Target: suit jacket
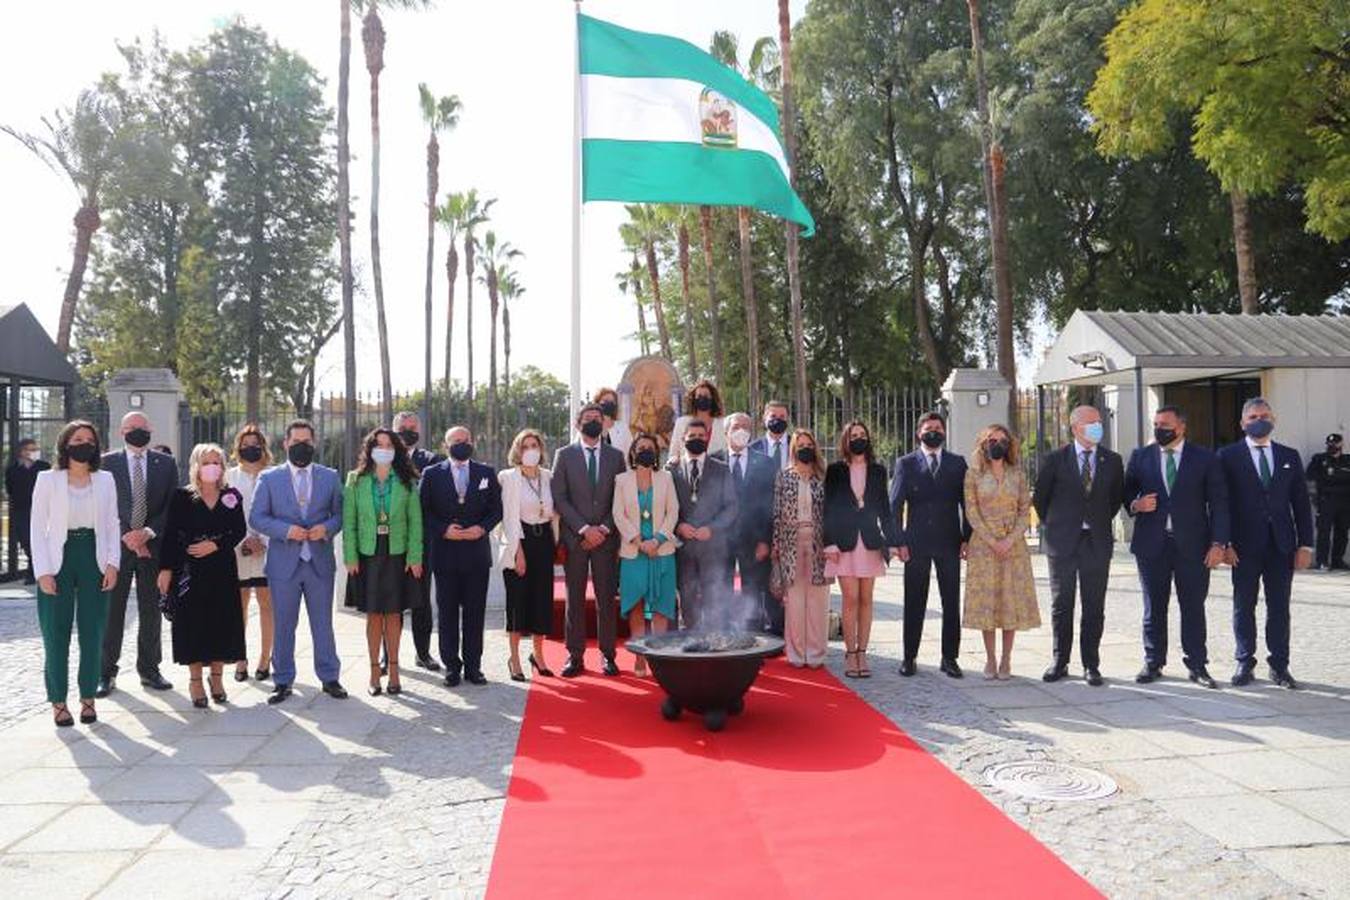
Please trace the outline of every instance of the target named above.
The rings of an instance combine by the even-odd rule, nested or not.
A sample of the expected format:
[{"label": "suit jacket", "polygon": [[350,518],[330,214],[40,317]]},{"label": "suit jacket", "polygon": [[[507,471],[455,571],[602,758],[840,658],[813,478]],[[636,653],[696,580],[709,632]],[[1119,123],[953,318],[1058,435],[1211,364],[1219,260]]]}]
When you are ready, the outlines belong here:
[{"label": "suit jacket", "polygon": [[[762,453],[768,458],[772,465],[772,460],[770,446],[767,436],[762,435],[750,442],[749,449]],[[783,443],[782,454],[782,458],[780,469],[785,469],[791,466],[793,460],[789,459],[787,434],[785,434]]]},{"label": "suit jacket", "polygon": [[5,472],[5,492],[10,504],[11,519],[26,520],[33,501],[33,495],[38,475],[52,467],[44,460],[38,460],[27,467],[16,459],[10,463]]},{"label": "suit jacket", "polygon": [[[470,459],[464,499],[462,504],[455,487],[452,461],[446,460],[423,471],[420,486],[424,528],[430,535],[430,560],[433,571],[439,574],[444,573],[490,569],[492,565],[490,533],[503,519],[501,488],[495,468]],[[477,525],[483,529],[483,536],[475,540],[448,540],[444,534],[452,523],[466,528]]]},{"label": "suit jacket", "polygon": [[1078,446],[1076,441],[1048,455],[1042,463],[1033,494],[1033,504],[1044,526],[1045,553],[1050,556],[1072,553],[1077,546],[1085,522],[1098,546],[1109,549],[1114,543],[1113,521],[1122,506],[1124,495],[1124,468],[1121,456],[1101,446],[1094,448],[1095,471],[1090,494],[1085,496],[1079,467]]},{"label": "suit jacket", "polygon": [[971,529],[966,513],[964,484],[967,465],[964,457],[942,449],[936,476],[929,472],[926,451],[919,449],[900,457],[896,462],[890,490],[890,505],[897,532],[899,545],[908,547],[912,553],[935,557],[959,556],[961,544],[970,541]]},{"label": "suit jacket", "polygon": [[[619,537],[619,557],[632,559],[638,556],[637,544],[641,541],[641,522],[636,470],[621,473],[616,480],[613,507],[613,515]],[[664,536],[657,554],[663,556],[672,554],[676,551],[675,529],[679,521],[679,506],[671,473],[667,470],[653,471],[652,488],[652,524],[655,536]]]},{"label": "suit jacket", "polygon": [[[520,509],[523,501],[537,506],[537,501],[518,468],[507,468],[498,473],[502,502],[502,539],[498,558],[500,566],[505,569],[514,568],[516,556],[522,536]],[[551,471],[541,466],[538,470],[542,491],[547,490],[551,479]],[[559,520],[555,510],[551,524],[555,544],[559,537]]]},{"label": "suit jacket", "polygon": [[[1230,526],[1227,483],[1216,455],[1207,448],[1187,441],[1184,445],[1173,488],[1169,495],[1163,477],[1161,448],[1156,443],[1133,451],[1125,474],[1124,491],[1126,513],[1136,518],[1130,549],[1137,556],[1153,557],[1162,552],[1167,534],[1167,520],[1171,517],[1173,537],[1179,550],[1192,558],[1202,558],[1211,544],[1228,545]],[[1147,494],[1157,494],[1157,508],[1154,512],[1132,513],[1129,506],[1133,501]]]},{"label": "suit jacket", "polygon": [[737,496],[730,469],[724,462],[705,454],[701,467],[697,501],[693,495],[692,486],[686,476],[683,462],[673,461],[666,466],[673,479],[679,504],[679,524],[688,524],[697,528],[708,527],[713,532],[709,541],[688,541],[681,549],[681,553],[691,553],[697,556],[710,552],[724,554],[731,547],[737,516]]},{"label": "suit jacket", "polygon": [[859,539],[868,550],[879,550],[900,544],[888,495],[887,476],[884,465],[874,462],[868,465],[861,509],[852,490],[849,463],[839,459],[828,466],[825,474],[824,515],[824,539],[827,546],[846,552],[856,549]]},{"label": "suit jacket", "polygon": [[[145,525],[153,530],[157,536],[147,544],[152,557],[157,557],[161,538],[165,530],[170,499],[179,484],[179,472],[174,458],[164,453],[146,448],[146,518]],[[107,451],[102,457],[100,469],[113,474],[118,496],[118,514],[122,535],[131,530],[132,488],[126,450]]]},{"label": "suit jacket", "polygon": [[[302,511],[293,487],[291,467],[286,463],[263,472],[258,478],[248,524],[269,538],[265,567],[266,576],[270,579],[289,579],[301,563],[301,547],[308,543],[312,566],[324,576],[336,571],[333,538],[342,530],[343,518],[342,486],[337,471],[312,462],[309,506]],[[328,535],[323,541],[295,541],[287,539],[287,533],[293,524],[308,528],[320,524],[325,526]]]},{"label": "suit jacket", "polygon": [[597,483],[592,487],[587,469],[586,454],[580,441],[559,448],[555,455],[552,470],[551,486],[555,507],[562,520],[561,537],[570,550],[579,545],[581,528],[589,526],[605,526],[617,543],[616,528],[613,517],[614,486],[618,475],[627,470],[623,452],[602,443],[598,447],[598,462]]},{"label": "suit jacket", "polygon": [[1263,550],[1268,535],[1272,536],[1280,553],[1291,553],[1297,548],[1314,546],[1313,520],[1305,473],[1299,453],[1295,449],[1272,441],[1272,477],[1269,487],[1263,487],[1246,441],[1242,440],[1222,448],[1218,453],[1228,488],[1232,543],[1240,556]]},{"label": "suit jacket", "polygon": [[[752,554],[759,543],[772,544],[773,493],[778,471],[769,457],[753,449],[753,443],[745,450],[744,477],[737,488],[737,515],[733,528],[732,551],[742,554]],[[730,468],[731,464],[729,451],[718,451],[708,455],[723,462]],[[732,483],[736,487],[736,480],[733,473]]]},{"label": "suit jacket", "polygon": [[[68,470],[57,469],[42,472],[38,475],[33,492],[30,534],[33,574],[36,579],[46,575],[56,576],[60,572],[68,529]],[[96,555],[100,571],[105,571],[108,566],[119,567],[121,557],[120,530],[117,515],[117,490],[113,477],[104,471],[95,471],[91,474],[95,508]]]}]

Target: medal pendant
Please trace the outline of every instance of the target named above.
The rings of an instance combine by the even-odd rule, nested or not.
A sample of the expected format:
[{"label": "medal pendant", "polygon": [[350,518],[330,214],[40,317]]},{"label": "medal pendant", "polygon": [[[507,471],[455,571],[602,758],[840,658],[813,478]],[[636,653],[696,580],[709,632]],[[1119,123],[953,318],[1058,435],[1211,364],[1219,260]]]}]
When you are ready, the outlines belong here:
[{"label": "medal pendant", "polygon": [[642,510],[642,518],[645,520],[651,520],[651,514],[650,510]]},{"label": "medal pendant", "polygon": [[390,529],[388,525],[384,524],[378,524],[377,527],[377,535],[384,536],[390,534]]}]

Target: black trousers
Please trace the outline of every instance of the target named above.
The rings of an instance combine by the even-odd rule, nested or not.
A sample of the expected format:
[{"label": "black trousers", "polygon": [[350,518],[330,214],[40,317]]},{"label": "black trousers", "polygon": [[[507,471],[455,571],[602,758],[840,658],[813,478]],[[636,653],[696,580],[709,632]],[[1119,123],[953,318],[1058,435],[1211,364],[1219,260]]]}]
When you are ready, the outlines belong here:
[{"label": "black trousers", "polygon": [[1268,653],[1267,661],[1273,668],[1286,669],[1290,660],[1291,611],[1290,607],[1293,576],[1294,553],[1279,550],[1272,535],[1268,535],[1263,546],[1238,548],[1238,563],[1232,570],[1233,596],[1233,624],[1235,640],[1235,655],[1239,665],[1254,665],[1258,638],[1256,607],[1263,587],[1266,608],[1265,627],[1265,640]]},{"label": "black trousers", "polygon": [[1316,563],[1321,566],[1342,566],[1346,564],[1345,558],[1350,530],[1350,497],[1329,497],[1318,501],[1317,512]]},{"label": "black trousers", "polygon": [[103,642],[102,674],[105,678],[115,676],[119,670],[128,600],[133,577],[136,583],[138,625],[136,670],[140,676],[146,677],[158,672],[162,660],[161,629],[161,618],[157,580],[159,566],[156,557],[142,558],[124,548],[121,556],[117,582],[111,594],[106,631]]},{"label": "black trousers", "polygon": [[1181,640],[1184,664],[1190,671],[1207,665],[1207,628],[1205,608],[1210,582],[1210,571],[1204,564],[1204,557],[1189,556],[1180,552],[1173,537],[1169,535],[1165,540],[1163,552],[1155,556],[1135,556],[1143,599],[1142,633],[1145,662],[1151,667],[1162,668],[1166,665],[1168,650],[1168,609],[1172,588],[1175,584],[1181,623]]},{"label": "black trousers", "polygon": [[767,559],[761,562],[756,560],[753,546],[734,548],[726,563],[727,573],[733,584],[737,573],[740,578],[741,607],[743,622],[731,624],[744,624],[747,629],[754,631],[771,631],[776,616],[780,634],[783,617],[781,602],[767,591],[771,562]]},{"label": "black trousers", "polygon": [[424,577],[418,582],[422,595],[422,605],[410,610],[411,628],[415,650],[418,659],[430,658],[430,644],[433,627],[433,605],[432,601],[433,591],[432,585],[433,577],[431,571],[427,570]]},{"label": "black trousers", "polygon": [[1099,647],[1104,628],[1104,610],[1113,546],[1113,542],[1095,542],[1088,531],[1083,531],[1075,547],[1069,552],[1047,556],[1052,598],[1053,653],[1055,665],[1061,668],[1067,667],[1072,654],[1074,639],[1074,621],[1076,594],[1081,596],[1080,654],[1084,669],[1098,669],[1100,665]]},{"label": "black trousers", "polygon": [[28,509],[22,510],[11,510],[10,521],[9,546],[8,550],[12,551],[16,548],[22,549],[26,568],[22,570],[16,569],[10,575],[17,575],[21,571],[26,575],[31,577],[33,570],[32,555],[30,542],[31,532],[31,515]]},{"label": "black trousers", "polygon": [[586,642],[586,584],[591,581],[596,599],[597,619],[597,642],[603,657],[613,659],[617,641],[618,599],[618,540],[616,535],[610,535],[603,543],[589,551],[583,550],[578,542],[568,544],[564,572],[567,596],[565,610],[565,643],[570,656],[578,661],[583,658]]},{"label": "black trousers", "polygon": [[941,654],[943,659],[955,660],[959,654],[961,626],[960,605],[960,553],[958,548],[950,554],[938,556],[910,552],[911,556],[904,569],[903,658],[911,660],[918,656],[926,614],[932,569],[936,568],[939,593],[942,605],[942,633]]},{"label": "black trousers", "polygon": [[484,639],[486,600],[491,567],[437,573],[435,591],[439,623],[439,650],[441,661],[448,673],[459,674],[462,670],[469,674],[480,673]]}]

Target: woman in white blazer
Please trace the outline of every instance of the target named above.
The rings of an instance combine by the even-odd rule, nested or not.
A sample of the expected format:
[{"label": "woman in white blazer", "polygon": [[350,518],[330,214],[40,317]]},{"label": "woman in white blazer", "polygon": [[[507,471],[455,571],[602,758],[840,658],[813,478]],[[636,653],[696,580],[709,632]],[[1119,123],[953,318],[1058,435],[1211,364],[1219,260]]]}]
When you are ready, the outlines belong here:
[{"label": "woman in white blazer", "polygon": [[31,524],[32,567],[38,584],[37,609],[44,646],[44,675],[47,698],[52,705],[55,724],[65,728],[75,723],[67,706],[71,626],[78,621],[79,661],[77,678],[81,705],[80,721],[89,725],[97,720],[94,697],[102,666],[102,644],[108,616],[109,593],[116,584],[121,550],[116,486],[112,474],[100,471],[101,443],[95,425],[79,419],[65,425],[56,444],[57,468],[39,474],[34,491]]},{"label": "woman in white blazer", "polygon": [[553,676],[544,661],[543,640],[551,629],[553,610],[554,554],[558,536],[558,524],[550,488],[551,471],[541,465],[545,455],[544,439],[538,431],[526,428],[514,437],[508,456],[510,467],[499,472],[498,479],[502,489],[502,546],[499,559],[506,595],[506,627],[509,637],[510,653],[508,664],[511,680],[525,681],[519,654],[521,636],[530,636],[533,651],[529,657],[531,668],[543,677]]},{"label": "woman in white blazer", "polygon": [[[619,539],[620,572],[619,585],[621,613],[628,616],[631,636],[646,634],[648,621],[654,633],[663,633],[676,614],[675,530],[679,517],[679,505],[671,472],[659,468],[658,440],[652,435],[643,432],[634,438],[629,451],[629,470],[617,477],[612,510]],[[636,656],[634,671],[639,677],[647,675],[645,657]]]}]

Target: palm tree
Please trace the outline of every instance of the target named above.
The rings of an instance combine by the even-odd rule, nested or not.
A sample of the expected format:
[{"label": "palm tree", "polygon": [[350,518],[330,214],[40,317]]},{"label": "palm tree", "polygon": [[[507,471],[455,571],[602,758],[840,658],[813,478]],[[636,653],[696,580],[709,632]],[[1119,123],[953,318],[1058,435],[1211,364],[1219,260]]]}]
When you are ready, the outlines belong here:
[{"label": "palm tree", "polygon": [[662,356],[673,363],[673,358],[660,289],[658,260],[656,248],[667,239],[666,223],[658,208],[649,204],[632,204],[625,207],[630,221],[620,226],[620,235],[628,246],[642,249],[645,255]]},{"label": "palm tree", "polygon": [[716,282],[712,247],[713,221],[713,211],[711,206],[699,206],[699,214],[702,254],[707,282],[706,287],[711,329],[712,350],[714,362],[714,377],[717,384],[724,385],[724,358],[721,340],[720,309],[716,294]]},{"label": "palm tree", "polygon": [[118,145],[121,128],[121,110],[112,96],[96,88],[80,92],[73,108],[41,119],[46,134],[23,132],[9,126],[0,126],[0,130],[12,136],[56,172],[63,173],[77,190],[80,204],[74,219],[76,237],[72,264],[64,291],[58,325],[57,345],[63,354],[69,352],[73,321],[94,234],[101,225],[100,195],[118,163]]},{"label": "palm tree", "polygon": [[509,311],[510,302],[519,298],[527,290],[520,284],[518,274],[514,271],[508,270],[502,277],[499,289],[501,296],[501,313],[503,332],[504,371],[503,378],[503,392],[509,399],[510,393],[510,379],[511,369],[510,365],[511,337]]},{"label": "palm tree", "polygon": [[665,207],[665,214],[671,226],[675,229],[677,242],[677,260],[681,275],[681,297],[684,313],[684,325],[688,374],[691,383],[698,379],[698,369],[695,336],[695,324],[696,312],[690,290],[690,240],[689,227],[695,215],[693,208],[683,205]]},{"label": "palm tree", "polygon": [[[427,239],[425,293],[425,340],[424,405],[429,404],[432,393],[433,292],[435,228],[439,212],[436,201],[438,191],[440,150],[437,132],[451,130],[457,125],[461,104],[457,95],[436,98],[423,82],[418,86],[420,106],[424,123],[430,132],[427,148]],[[423,410],[425,420],[429,414],[429,407]],[[448,344],[447,340],[447,369],[448,365]]]},{"label": "palm tree", "polygon": [[448,402],[451,380],[451,367],[455,284],[457,279],[459,260],[457,242],[464,226],[464,211],[466,195],[461,193],[453,193],[448,195],[445,202],[437,211],[437,219],[445,230],[447,240],[446,269],[448,293],[447,300],[446,333],[444,371],[444,379]]},{"label": "palm tree", "polygon": [[[799,246],[798,225],[786,220],[784,224],[787,241],[787,256],[797,415],[801,421],[809,421],[810,414],[807,381],[803,311],[799,270]],[[777,0],[779,27],[779,48],[783,118],[782,127],[785,144],[790,186],[795,187],[795,161],[796,157],[795,112],[792,93],[790,51],[791,35],[789,0]]]},{"label": "palm tree", "polygon": [[467,390],[467,397],[471,411],[475,391],[473,373],[473,288],[475,268],[475,254],[478,246],[474,234],[476,228],[486,223],[489,219],[488,213],[497,200],[491,199],[480,202],[476,189],[470,189],[463,197],[460,227],[463,237],[464,257],[466,277]]},{"label": "palm tree", "polygon": [[640,351],[642,356],[647,356],[650,352],[650,342],[646,324],[645,313],[641,291],[642,269],[635,250],[630,268],[616,273],[615,278],[618,287],[621,293],[626,295],[631,288],[633,293],[638,317],[638,329],[636,334],[639,340]]},{"label": "palm tree", "polygon": [[354,282],[351,251],[351,237],[349,123],[348,115],[350,71],[351,27],[351,0],[340,0],[340,43],[337,118],[337,153],[338,231],[343,324],[345,401],[344,406],[344,464],[354,461],[359,438],[357,434],[354,299]]},{"label": "palm tree", "polygon": [[494,231],[488,230],[483,241],[481,262],[483,273],[479,278],[488,290],[490,305],[490,334],[489,387],[487,432],[491,441],[496,441],[497,411],[497,369],[496,360],[497,338],[497,321],[500,298],[500,284],[509,273],[509,261],[523,254],[504,241],[499,243]]}]

